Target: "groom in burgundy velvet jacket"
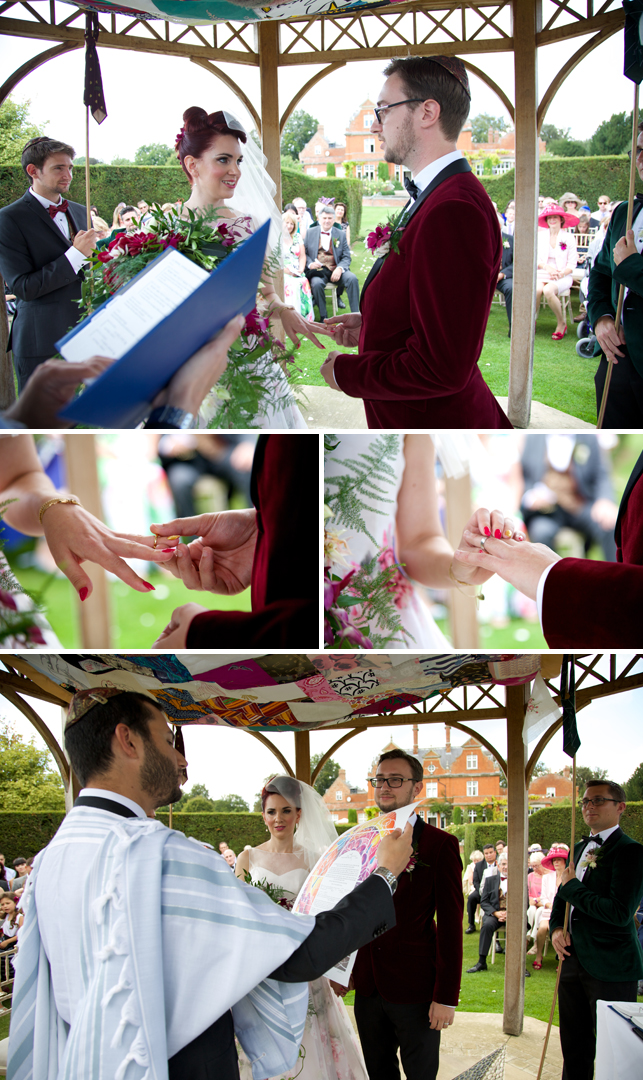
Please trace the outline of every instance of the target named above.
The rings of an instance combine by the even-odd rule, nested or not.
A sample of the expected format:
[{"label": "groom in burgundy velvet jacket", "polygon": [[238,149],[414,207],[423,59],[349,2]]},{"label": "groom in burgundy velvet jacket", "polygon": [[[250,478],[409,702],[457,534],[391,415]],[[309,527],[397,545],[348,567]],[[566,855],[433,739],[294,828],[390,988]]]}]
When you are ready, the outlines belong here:
[{"label": "groom in burgundy velvet jacket", "polygon": [[[436,1080],[439,1063],[440,1032],[453,1024],[460,988],[463,947],[463,915],[462,868],[457,838],[412,816],[414,857],[400,877],[394,897],[396,928],[359,950],[353,973],[355,992],[355,1017],[370,1080],[399,1080],[398,1048],[407,1080]],[[423,769],[419,759],[396,749],[381,756],[376,769],[375,803],[386,812],[422,799]]]},{"label": "groom in burgundy velvet jacket", "polygon": [[470,109],[470,92],[465,65],[456,57],[436,56],[429,58],[412,57],[393,61],[384,72],[388,77],[381,92],[372,131],[378,135],[387,161],[409,167],[414,180],[406,184],[412,200],[402,212],[390,254],[376,262],[362,290],[361,312],[325,321],[340,346],[359,346],[359,356],[331,352],[321,371],[329,385],[352,397],[363,398],[369,427],[403,429],[470,428],[512,428],[477,367],[501,261],[502,245],[497,216],[488,195],[455,145]]}]

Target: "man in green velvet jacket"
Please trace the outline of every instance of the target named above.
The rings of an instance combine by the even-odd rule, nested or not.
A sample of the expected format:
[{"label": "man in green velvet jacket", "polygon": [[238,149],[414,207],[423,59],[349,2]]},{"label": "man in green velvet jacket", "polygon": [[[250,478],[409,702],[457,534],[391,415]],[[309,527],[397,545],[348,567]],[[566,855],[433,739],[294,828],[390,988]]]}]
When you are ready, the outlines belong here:
[{"label": "man in green velvet jacket", "polygon": [[[609,781],[589,781],[582,802],[583,817],[590,834],[577,843],[554,901],[550,921],[552,942],[559,957],[563,960],[559,993],[560,1037],[564,1061],[563,1080],[593,1080],[596,1037],[596,1000],[636,1001],[638,979],[643,978],[643,954],[637,936],[634,916],[643,895],[643,846],[629,837],[620,829],[619,822],[625,807],[625,794],[620,786]],[[568,933],[563,931],[566,902],[572,906]]]},{"label": "man in green velvet jacket", "polygon": [[[612,373],[604,422],[604,428],[643,428],[643,256],[643,216],[641,212],[643,197],[639,194],[634,201],[633,229],[626,233],[628,203],[620,203],[613,212],[604,243],[591,269],[588,290],[588,315],[597,338],[597,350],[602,356],[595,378],[598,414],[609,361],[613,358],[617,361]],[[617,306],[619,288],[622,283],[626,289],[622,325],[617,335],[614,322]],[[639,123],[637,166],[639,176],[643,181],[643,123]]]}]

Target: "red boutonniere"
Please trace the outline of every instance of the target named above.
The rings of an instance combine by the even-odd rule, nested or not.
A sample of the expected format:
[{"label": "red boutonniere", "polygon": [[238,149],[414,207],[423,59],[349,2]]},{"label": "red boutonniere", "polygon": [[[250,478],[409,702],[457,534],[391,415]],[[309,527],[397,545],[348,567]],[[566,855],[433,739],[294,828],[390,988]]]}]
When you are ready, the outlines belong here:
[{"label": "red boutonniere", "polygon": [[429,868],[429,864],[423,862],[418,856],[418,845],[417,843],[413,845],[412,853],[409,862],[405,868],[404,872],[409,874],[411,881],[413,872],[417,867]]}]

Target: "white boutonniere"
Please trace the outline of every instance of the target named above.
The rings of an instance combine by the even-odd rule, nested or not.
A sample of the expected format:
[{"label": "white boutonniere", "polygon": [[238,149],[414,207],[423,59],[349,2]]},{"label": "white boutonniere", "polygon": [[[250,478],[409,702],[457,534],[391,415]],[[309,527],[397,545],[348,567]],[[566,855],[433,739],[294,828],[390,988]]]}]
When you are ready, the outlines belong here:
[{"label": "white boutonniere", "polygon": [[581,869],[596,869],[599,861],[603,854],[602,848],[598,847],[595,847],[583,857],[579,866]]},{"label": "white boutonniere", "polygon": [[505,240],[503,243],[503,248],[510,248],[510,244],[509,241]]},{"label": "white boutonniere", "polygon": [[336,249],[338,247],[340,243],[339,239],[334,239],[333,244]]}]

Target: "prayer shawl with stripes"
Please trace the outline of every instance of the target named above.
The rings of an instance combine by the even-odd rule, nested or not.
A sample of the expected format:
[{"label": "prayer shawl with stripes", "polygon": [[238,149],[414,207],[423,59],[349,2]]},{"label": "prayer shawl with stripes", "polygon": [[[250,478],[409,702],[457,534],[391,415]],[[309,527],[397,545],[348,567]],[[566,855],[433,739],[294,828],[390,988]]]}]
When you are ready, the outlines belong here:
[{"label": "prayer shawl with stripes", "polygon": [[[284,984],[265,977],[291,955],[313,930],[314,918],[292,915],[257,889],[240,882],[220,856],[154,820],[116,817],[106,811],[77,807],[68,814],[48,848],[39,855],[29,880],[27,909],[17,959],[7,1074],[8,1080],[168,1080],[168,1060],[231,1008],[237,1037],[252,1064],[254,1080],[281,1075],[296,1063],[308,1006],[308,984]],[[88,865],[82,901],[82,926],[69,928],[69,948],[78,950],[82,983],[69,1023],[58,1012],[54,992],[55,982],[40,934],[36,887],[48,859],[63,860],[71,845],[85,843],[89,835],[99,846],[97,855]],[[64,919],[65,898],[53,896],[51,901]],[[82,882],[69,881],[69,889],[82,888]]]}]

